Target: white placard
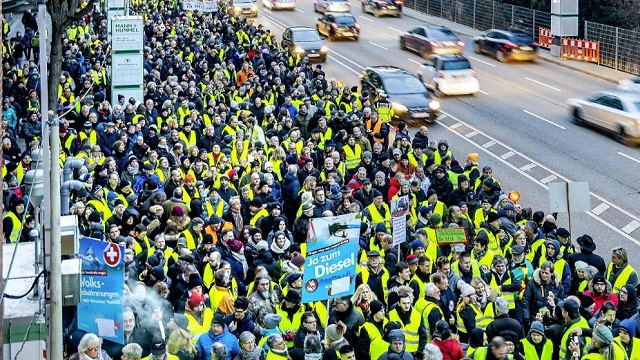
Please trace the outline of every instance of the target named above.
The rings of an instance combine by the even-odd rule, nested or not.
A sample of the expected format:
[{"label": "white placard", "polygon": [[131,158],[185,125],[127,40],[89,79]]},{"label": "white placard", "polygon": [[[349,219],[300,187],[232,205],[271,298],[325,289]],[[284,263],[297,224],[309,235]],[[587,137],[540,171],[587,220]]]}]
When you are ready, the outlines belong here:
[{"label": "white placard", "polygon": [[143,55],[138,53],[114,53],[112,56],[112,82],[114,86],[127,85],[143,85]]},{"label": "white placard", "polygon": [[218,12],[218,1],[212,0],[204,0],[202,1],[198,0],[183,0],[183,10],[189,11],[212,12]]},{"label": "white placard", "polygon": [[108,0],[107,3],[108,10],[109,9],[113,9],[117,8],[117,9],[121,8],[125,8],[125,0]]},{"label": "white placard", "polygon": [[133,97],[136,101],[136,106],[143,102],[144,92],[142,86],[133,87],[125,88],[117,88],[112,86],[112,94],[111,98],[112,104],[117,104],[119,94],[120,95],[124,96],[126,104],[128,102],[129,98]]},{"label": "white placard", "polygon": [[[550,208],[550,212],[567,212],[570,207],[571,212],[582,212],[591,210],[589,188],[588,182],[572,182],[568,183],[562,182],[548,184],[549,190]],[[569,192],[567,195],[567,186]]]},{"label": "white placard", "polygon": [[114,17],[111,21],[111,35],[112,51],[142,51],[143,49],[144,36],[143,27],[143,19],[139,16],[126,16],[124,17]]}]

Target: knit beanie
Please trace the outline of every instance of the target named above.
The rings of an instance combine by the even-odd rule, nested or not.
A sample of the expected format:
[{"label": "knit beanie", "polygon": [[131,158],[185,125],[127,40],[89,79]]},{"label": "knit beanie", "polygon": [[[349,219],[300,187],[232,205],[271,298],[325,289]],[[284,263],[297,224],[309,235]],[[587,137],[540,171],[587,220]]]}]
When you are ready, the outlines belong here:
[{"label": "knit beanie", "polygon": [[267,314],[264,319],[266,329],[273,329],[277,328],[282,319],[282,316],[278,314]]},{"label": "knit beanie", "polygon": [[634,321],[630,319],[623,319],[620,324],[620,328],[627,330],[631,338],[635,337],[636,331],[636,326],[635,321]]},{"label": "knit beanie", "polygon": [[328,325],[325,331],[325,339],[331,342],[336,342],[342,338],[343,337],[343,333],[339,330],[336,324],[330,324],[332,325]]},{"label": "knit beanie", "polygon": [[370,307],[371,315],[375,315],[376,314],[384,308],[384,307],[383,303],[378,300],[374,300],[370,303]]},{"label": "knit beanie", "polygon": [[603,324],[599,324],[601,325],[596,326],[593,331],[593,336],[596,337],[603,342],[607,344],[611,344],[613,341],[613,335],[610,328]]},{"label": "knit beanie", "polygon": [[545,336],[544,329],[544,327],[542,323],[538,321],[535,321],[531,323],[531,325],[529,333],[537,333],[543,336]]}]

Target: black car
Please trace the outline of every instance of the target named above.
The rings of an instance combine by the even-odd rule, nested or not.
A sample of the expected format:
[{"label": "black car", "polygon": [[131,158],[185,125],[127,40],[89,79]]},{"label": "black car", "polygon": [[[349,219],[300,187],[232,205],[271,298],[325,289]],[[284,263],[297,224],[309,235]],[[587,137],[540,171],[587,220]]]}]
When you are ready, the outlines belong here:
[{"label": "black car", "polygon": [[316,21],[316,26],[317,32],[321,35],[326,37],[330,40],[335,40],[343,38],[352,38],[359,41],[360,29],[354,16],[348,13],[327,13]]},{"label": "black car", "polygon": [[367,91],[370,97],[385,94],[393,109],[393,120],[397,121],[401,120],[409,123],[416,122],[433,123],[436,119],[439,113],[440,106],[439,102],[432,99],[424,84],[414,75],[408,71],[394,66],[374,66],[366,68],[360,78],[362,91]]},{"label": "black car", "polygon": [[402,17],[402,7],[403,1],[399,0],[362,0],[362,13],[370,13],[377,17],[385,15],[389,15],[398,17]]},{"label": "black car", "polygon": [[502,62],[511,60],[526,61],[535,61],[538,57],[538,45],[530,34],[516,29],[498,30],[500,29],[490,29],[479,35],[474,38],[474,51],[479,54],[484,53],[494,56],[498,61]]},{"label": "black car", "polygon": [[317,61],[322,62],[326,61],[328,49],[323,43],[322,39],[319,35],[316,30],[305,26],[297,26],[284,29],[281,45],[292,48],[293,53],[301,57],[307,57],[312,61]]},{"label": "black car", "polygon": [[432,54],[459,54],[463,53],[465,44],[455,33],[448,28],[443,26],[417,26],[401,35],[399,40],[401,49],[407,49],[415,52],[426,59]]}]

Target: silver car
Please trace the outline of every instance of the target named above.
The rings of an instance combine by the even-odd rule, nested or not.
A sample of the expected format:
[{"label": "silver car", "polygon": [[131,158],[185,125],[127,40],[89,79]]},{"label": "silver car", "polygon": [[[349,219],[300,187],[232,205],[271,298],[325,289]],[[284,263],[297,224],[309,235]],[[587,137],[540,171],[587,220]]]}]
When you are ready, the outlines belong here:
[{"label": "silver car", "polygon": [[576,98],[572,98],[567,101],[570,106],[570,110],[576,124],[589,124],[615,134],[617,140],[623,144],[631,146],[640,143],[640,93],[617,90],[597,92],[584,99]]},{"label": "silver car", "polygon": [[350,12],[350,5],[348,0],[314,0],[314,11],[322,13],[329,12]]},{"label": "silver car", "polygon": [[284,9],[295,10],[296,8],[296,4],[295,0],[262,0],[262,5],[271,10],[280,9]]},{"label": "silver car", "polygon": [[640,92],[640,77],[636,77],[636,78],[620,80],[619,83],[618,88],[625,91],[633,91]]},{"label": "silver car", "polygon": [[247,17],[258,17],[258,8],[253,0],[233,0],[232,4],[234,12],[236,16],[243,15]]},{"label": "silver car", "polygon": [[459,95],[476,94],[479,90],[479,83],[476,77],[476,74],[467,58],[463,55],[442,55],[436,54],[430,56],[420,67],[418,71],[418,77],[427,87],[433,91],[436,96],[449,95]]}]

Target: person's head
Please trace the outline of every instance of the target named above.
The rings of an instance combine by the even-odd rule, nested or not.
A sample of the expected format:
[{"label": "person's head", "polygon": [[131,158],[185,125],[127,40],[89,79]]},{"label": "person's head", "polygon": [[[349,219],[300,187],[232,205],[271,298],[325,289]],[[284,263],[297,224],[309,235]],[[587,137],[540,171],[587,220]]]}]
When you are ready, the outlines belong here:
[{"label": "person's head", "polygon": [[412,304],[413,302],[410,294],[406,293],[402,294],[398,293],[399,299],[398,301],[399,307],[403,312],[408,312],[411,310]]},{"label": "person's head", "polygon": [[500,336],[496,336],[490,341],[489,346],[490,350],[494,358],[498,360],[503,360],[507,358],[508,348],[506,342],[504,338]]},{"label": "person's head", "polygon": [[142,348],[139,344],[135,343],[129,343],[122,348],[122,355],[121,359],[124,360],[140,360],[142,357]]},{"label": "person's head", "polygon": [[611,301],[605,301],[602,306],[600,310],[601,314],[600,317],[606,321],[608,323],[613,324],[616,318],[616,305]]},{"label": "person's head", "polygon": [[239,339],[239,344],[242,349],[248,352],[254,351],[254,350],[256,346],[256,341],[255,335],[254,335],[249,331],[245,331],[240,334]]},{"label": "person's head", "polygon": [[356,360],[355,350],[352,346],[347,344],[348,345],[344,345],[339,349],[340,359],[341,360]]},{"label": "person's head", "polygon": [[211,333],[215,336],[217,336],[221,334],[225,331],[225,328],[224,315],[220,313],[216,313],[211,324],[210,329]]},{"label": "person's head", "polygon": [[565,299],[562,305],[562,315],[565,320],[567,322],[577,318],[580,316],[580,306],[577,301],[576,301],[572,299]]},{"label": "person's head", "polygon": [[233,314],[235,319],[241,320],[245,318],[248,310],[249,304],[249,300],[244,296],[239,296],[234,302],[234,310]]},{"label": "person's head", "polygon": [[302,316],[301,320],[304,327],[307,331],[308,332],[315,332],[317,329],[317,319],[314,314],[313,312],[307,311]]},{"label": "person's head", "polygon": [[630,319],[625,319],[620,322],[619,330],[619,334],[620,338],[624,344],[628,344],[631,340],[631,339],[635,337],[636,331],[636,322]]},{"label": "person's head", "polygon": [[128,309],[124,311],[123,316],[123,324],[124,332],[126,333],[130,333],[134,330],[136,323],[134,313],[129,309]]},{"label": "person's head", "polygon": [[343,313],[347,311],[349,308],[350,303],[351,299],[350,296],[345,296],[338,298],[334,299],[334,306],[337,312]]},{"label": "person's head", "polygon": [[397,353],[398,354],[403,352],[404,350],[405,338],[403,331],[399,329],[395,329],[390,332],[389,337],[389,341],[390,345],[389,348],[389,352]]},{"label": "person's head", "polygon": [[86,333],[81,339],[78,345],[78,354],[84,354],[90,358],[95,359],[99,357],[101,349],[101,342],[98,336],[92,333]]},{"label": "person's head", "polygon": [[627,250],[621,247],[617,247],[612,250],[611,261],[614,265],[619,266],[620,266],[627,262],[628,260]]},{"label": "person's head", "polygon": [[539,272],[541,281],[546,284],[550,282],[554,271],[553,263],[549,261],[545,261],[540,267],[540,268]]},{"label": "person's head", "polygon": [[286,343],[285,342],[282,336],[278,334],[271,334],[267,339],[267,344],[270,349],[273,349],[279,351],[283,351],[287,349]]},{"label": "person's head", "polygon": [[459,262],[458,264],[460,268],[463,272],[467,272],[471,271],[471,257],[470,253],[465,251],[466,252],[461,253],[459,257]]},{"label": "person's head", "polygon": [[509,311],[508,304],[507,300],[502,297],[498,297],[494,302],[496,316],[505,315],[503,314],[508,314]]}]

